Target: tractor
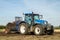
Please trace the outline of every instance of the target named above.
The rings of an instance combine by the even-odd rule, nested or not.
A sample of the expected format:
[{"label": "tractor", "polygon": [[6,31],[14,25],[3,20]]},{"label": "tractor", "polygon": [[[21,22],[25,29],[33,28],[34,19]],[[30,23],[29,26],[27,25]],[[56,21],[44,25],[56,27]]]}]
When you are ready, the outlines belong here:
[{"label": "tractor", "polygon": [[24,18],[23,22],[21,19],[23,18],[19,17],[15,17],[15,22],[11,23],[8,23],[6,29],[5,33],[10,33],[11,31],[20,32],[18,33],[23,34],[34,33],[36,35],[49,34],[53,34],[54,32],[53,25],[50,25],[48,22],[48,21],[40,19],[44,16],[37,14],[36,15],[33,11],[32,13],[24,13],[25,18]]}]

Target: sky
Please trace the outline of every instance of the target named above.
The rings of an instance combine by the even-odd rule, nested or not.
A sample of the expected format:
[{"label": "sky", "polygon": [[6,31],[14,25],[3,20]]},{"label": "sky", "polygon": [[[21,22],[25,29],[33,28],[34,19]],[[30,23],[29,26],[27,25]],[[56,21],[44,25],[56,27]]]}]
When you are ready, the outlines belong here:
[{"label": "sky", "polygon": [[53,25],[56,26],[60,25],[60,0],[0,0],[0,25],[5,25],[9,22],[13,22],[15,20],[15,16],[23,17],[23,13],[30,12],[32,12],[33,10],[33,12],[38,14],[43,15],[43,19],[46,20]]}]

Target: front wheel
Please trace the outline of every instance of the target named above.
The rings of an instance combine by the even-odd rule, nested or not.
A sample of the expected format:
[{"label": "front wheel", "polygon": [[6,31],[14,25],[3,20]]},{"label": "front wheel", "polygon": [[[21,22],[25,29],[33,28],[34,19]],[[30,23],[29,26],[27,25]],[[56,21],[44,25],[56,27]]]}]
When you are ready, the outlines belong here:
[{"label": "front wheel", "polygon": [[51,28],[51,30],[47,30],[47,34],[50,35],[52,35],[54,33],[54,29],[52,25]]},{"label": "front wheel", "polygon": [[37,35],[41,35],[43,30],[42,31],[42,26],[40,25],[35,25],[34,28],[34,34]]},{"label": "front wheel", "polygon": [[54,31],[52,30],[47,30],[47,34],[49,35],[53,35]]},{"label": "front wheel", "polygon": [[27,34],[28,32],[28,28],[26,23],[21,23],[19,27],[21,28],[19,30],[21,34]]}]

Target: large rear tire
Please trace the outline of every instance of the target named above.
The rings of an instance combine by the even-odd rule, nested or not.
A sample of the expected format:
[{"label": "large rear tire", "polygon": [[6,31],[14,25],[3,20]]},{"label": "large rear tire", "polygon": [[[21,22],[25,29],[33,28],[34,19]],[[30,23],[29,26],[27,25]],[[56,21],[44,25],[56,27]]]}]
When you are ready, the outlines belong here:
[{"label": "large rear tire", "polygon": [[35,25],[34,28],[34,34],[37,35],[42,35],[43,29],[41,25]]},{"label": "large rear tire", "polygon": [[19,30],[20,33],[23,34],[27,34],[28,32],[28,27],[26,23],[21,23],[19,26],[20,29]]}]

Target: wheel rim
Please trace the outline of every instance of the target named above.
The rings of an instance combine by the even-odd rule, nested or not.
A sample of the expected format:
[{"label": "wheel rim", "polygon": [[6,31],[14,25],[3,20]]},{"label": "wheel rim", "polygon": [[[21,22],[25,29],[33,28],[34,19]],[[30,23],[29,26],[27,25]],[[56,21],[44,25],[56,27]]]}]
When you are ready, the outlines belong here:
[{"label": "wheel rim", "polygon": [[26,30],[25,26],[21,25],[20,27],[20,31],[22,34],[25,33],[25,28]]},{"label": "wheel rim", "polygon": [[37,27],[35,29],[35,34],[40,34],[40,29],[41,28]]}]

